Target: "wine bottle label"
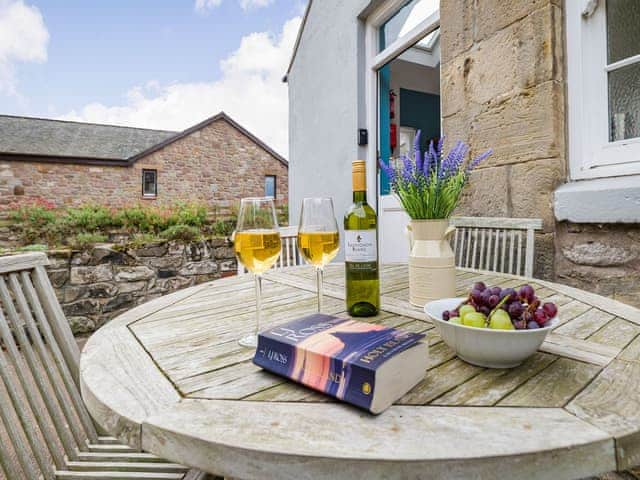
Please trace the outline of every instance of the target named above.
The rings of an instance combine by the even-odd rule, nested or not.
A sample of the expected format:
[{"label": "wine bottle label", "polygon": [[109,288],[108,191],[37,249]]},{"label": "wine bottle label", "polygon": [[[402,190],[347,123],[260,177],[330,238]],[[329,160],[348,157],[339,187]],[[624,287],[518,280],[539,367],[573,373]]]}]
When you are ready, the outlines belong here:
[{"label": "wine bottle label", "polygon": [[376,230],[345,230],[345,260],[348,262],[373,262],[377,261],[377,249]]}]

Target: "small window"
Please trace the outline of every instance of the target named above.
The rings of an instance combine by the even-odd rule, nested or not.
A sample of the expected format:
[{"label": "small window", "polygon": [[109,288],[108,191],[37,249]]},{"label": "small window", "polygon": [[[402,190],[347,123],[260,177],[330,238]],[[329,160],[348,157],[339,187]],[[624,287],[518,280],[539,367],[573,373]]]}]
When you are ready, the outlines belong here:
[{"label": "small window", "polygon": [[270,197],[276,198],[276,176],[272,175],[268,175],[266,176],[265,177],[265,196]]},{"label": "small window", "polygon": [[143,197],[157,197],[157,170],[142,170],[142,191]]}]

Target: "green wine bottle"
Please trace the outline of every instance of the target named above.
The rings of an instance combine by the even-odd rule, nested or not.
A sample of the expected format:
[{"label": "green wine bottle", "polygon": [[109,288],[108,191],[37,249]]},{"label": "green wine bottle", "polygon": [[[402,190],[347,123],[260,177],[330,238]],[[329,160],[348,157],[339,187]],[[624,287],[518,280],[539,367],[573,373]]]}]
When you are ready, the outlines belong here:
[{"label": "green wine bottle", "polygon": [[352,165],[353,203],[346,212],[344,219],[345,241],[345,267],[346,307],[349,314],[356,317],[376,316],[380,307],[380,289],[377,246],[377,221],[376,214],[372,207],[367,204],[366,193],[365,161],[354,161]]}]

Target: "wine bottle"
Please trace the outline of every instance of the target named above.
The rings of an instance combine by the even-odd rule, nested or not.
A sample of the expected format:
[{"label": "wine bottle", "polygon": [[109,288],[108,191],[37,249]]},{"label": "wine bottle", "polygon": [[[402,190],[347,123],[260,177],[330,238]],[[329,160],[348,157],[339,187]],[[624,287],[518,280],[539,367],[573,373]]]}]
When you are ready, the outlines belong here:
[{"label": "wine bottle", "polygon": [[345,271],[346,303],[347,311],[351,316],[364,317],[376,315],[380,307],[380,289],[377,246],[377,221],[376,214],[372,207],[367,204],[365,162],[360,160],[352,163],[353,203],[346,212],[344,219],[345,241]]}]

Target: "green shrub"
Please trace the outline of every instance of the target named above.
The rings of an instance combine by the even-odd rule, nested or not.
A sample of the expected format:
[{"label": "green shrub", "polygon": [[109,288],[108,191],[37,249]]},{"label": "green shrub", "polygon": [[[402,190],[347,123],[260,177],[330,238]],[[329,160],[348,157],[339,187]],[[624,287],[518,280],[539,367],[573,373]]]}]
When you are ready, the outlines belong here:
[{"label": "green shrub", "polygon": [[212,232],[215,236],[224,237],[229,237],[233,232],[236,226],[236,221],[231,219],[229,220],[218,220],[213,224],[212,228]]},{"label": "green shrub", "polygon": [[79,233],[72,237],[68,240],[69,246],[75,249],[85,249],[99,243],[104,243],[109,239],[106,235],[94,233],[85,233]]},{"label": "green shrub", "polygon": [[121,209],[119,213],[119,219],[122,225],[130,232],[139,232],[146,233],[150,232],[157,233],[165,229],[169,226],[168,214],[163,215],[158,209],[136,205],[138,206]]},{"label": "green shrub", "polygon": [[48,248],[48,246],[44,244],[34,244],[30,245],[24,246],[16,250],[23,252],[33,252],[46,251]]},{"label": "green shrub", "polygon": [[202,204],[188,204],[180,203],[175,206],[175,209],[169,218],[172,225],[176,225],[180,224],[193,226],[196,227],[202,227],[207,223],[208,215],[208,210],[206,206]]},{"label": "green shrub", "polygon": [[95,205],[86,205],[78,208],[71,208],[67,209],[66,214],[63,219],[68,229],[72,232],[80,231],[85,232],[107,231],[112,228],[117,228],[122,226],[122,220],[114,211],[103,206]]},{"label": "green shrub", "polygon": [[187,242],[193,241],[199,239],[201,236],[201,232],[199,228],[189,225],[181,224],[178,224],[171,226],[162,232],[161,232],[160,236],[168,240],[179,240]]}]

